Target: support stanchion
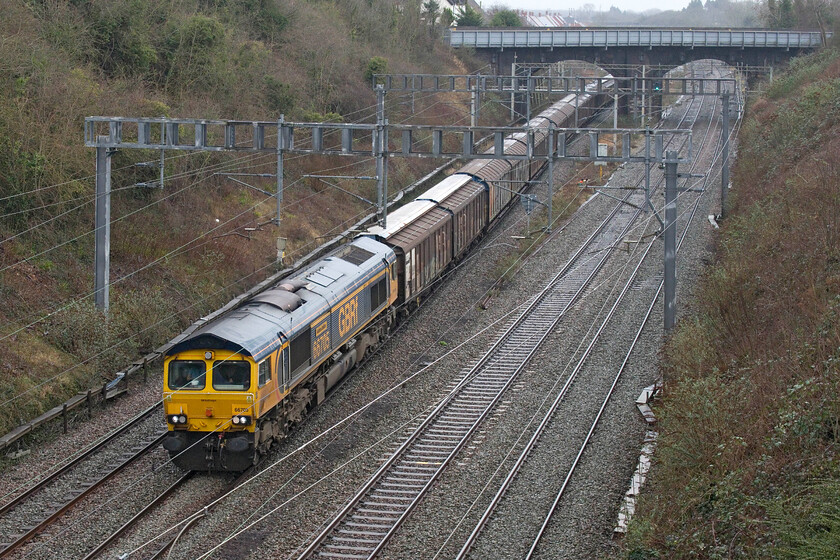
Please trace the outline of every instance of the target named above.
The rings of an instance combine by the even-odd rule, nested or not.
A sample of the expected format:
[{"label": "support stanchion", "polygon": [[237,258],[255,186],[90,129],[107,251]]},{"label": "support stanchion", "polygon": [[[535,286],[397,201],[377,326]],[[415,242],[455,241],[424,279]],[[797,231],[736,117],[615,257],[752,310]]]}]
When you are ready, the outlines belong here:
[{"label": "support stanchion", "polygon": [[676,222],[677,210],[676,206],[677,190],[677,153],[673,151],[667,151],[665,161],[665,222],[663,234],[664,244],[664,295],[665,299],[664,320],[664,326],[666,333],[671,331],[675,325],[676,307]]},{"label": "support stanchion", "polygon": [[729,94],[722,95],[722,138],[723,142],[722,155],[721,190],[721,204],[720,215],[721,219],[726,218],[727,208],[727,202],[729,186],[729,113]]}]

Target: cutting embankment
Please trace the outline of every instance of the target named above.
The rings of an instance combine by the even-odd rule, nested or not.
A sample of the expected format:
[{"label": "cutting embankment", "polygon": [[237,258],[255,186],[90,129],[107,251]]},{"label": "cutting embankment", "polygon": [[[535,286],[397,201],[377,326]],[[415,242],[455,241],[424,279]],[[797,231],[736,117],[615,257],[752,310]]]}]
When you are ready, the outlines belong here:
[{"label": "cutting embankment", "polygon": [[739,138],[729,217],[723,222],[716,245],[716,254],[690,306],[667,343],[663,355],[664,396],[657,410],[660,434],[650,486],[644,492],[624,548],[626,558],[834,558],[840,544],[840,462],[836,456],[840,439],[840,196],[840,53],[832,49],[792,61],[789,70],[775,80],[763,96],[751,101]]}]

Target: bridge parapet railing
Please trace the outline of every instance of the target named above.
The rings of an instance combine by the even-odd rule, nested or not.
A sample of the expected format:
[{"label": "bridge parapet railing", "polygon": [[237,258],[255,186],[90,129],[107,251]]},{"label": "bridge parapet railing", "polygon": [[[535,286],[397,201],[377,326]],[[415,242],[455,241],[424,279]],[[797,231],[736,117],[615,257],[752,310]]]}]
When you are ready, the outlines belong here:
[{"label": "bridge parapet railing", "polygon": [[[454,28],[447,32],[446,36],[451,47],[492,48],[563,48],[682,47],[784,48],[818,48],[824,45],[823,34],[817,31],[760,30],[750,29],[677,29],[637,28],[630,29],[612,28],[562,28],[544,29],[526,28],[504,29]],[[831,33],[825,33],[825,40],[831,38]]]}]

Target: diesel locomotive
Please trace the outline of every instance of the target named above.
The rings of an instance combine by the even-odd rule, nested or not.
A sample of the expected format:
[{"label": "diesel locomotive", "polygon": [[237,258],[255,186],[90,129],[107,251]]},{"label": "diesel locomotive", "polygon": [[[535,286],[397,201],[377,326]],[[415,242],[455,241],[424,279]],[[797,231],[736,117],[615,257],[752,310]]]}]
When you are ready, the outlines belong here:
[{"label": "diesel locomotive", "polygon": [[[468,252],[516,195],[510,185],[523,185],[537,174],[542,162],[523,160],[475,159],[409,203],[389,214],[387,228],[375,227],[312,264],[205,325],[173,345],[164,360],[163,403],[169,432],[163,444],[176,464],[185,469],[240,471],[257,462],[275,440],[282,438],[358,362],[386,336],[403,314],[411,311],[445,269]],[[535,153],[545,154],[549,123],[559,127],[573,127],[576,109],[580,119],[590,117],[608,97],[591,93],[566,96],[527,123],[535,130]],[[522,133],[505,138],[505,153],[526,154],[526,146]]]}]

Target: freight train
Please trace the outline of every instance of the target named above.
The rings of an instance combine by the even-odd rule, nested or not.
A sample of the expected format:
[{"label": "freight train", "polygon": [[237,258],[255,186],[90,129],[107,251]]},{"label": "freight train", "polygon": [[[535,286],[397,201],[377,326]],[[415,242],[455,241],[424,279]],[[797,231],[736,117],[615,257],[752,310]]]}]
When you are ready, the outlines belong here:
[{"label": "freight train", "polygon": [[[282,438],[356,364],[381,342],[406,312],[410,312],[449,266],[464,256],[517,195],[512,186],[524,185],[538,173],[543,162],[533,160],[474,159],[408,204],[389,214],[386,228],[376,227],[205,325],[172,346],[164,360],[163,400],[168,432],[163,443],[175,463],[183,469],[240,471],[256,463],[274,442]],[[574,127],[576,108],[580,119],[589,118],[608,98],[595,93],[566,96],[527,123],[535,130],[535,153],[545,155],[549,123],[559,127]],[[505,153],[526,154],[524,133],[505,137]]]}]

